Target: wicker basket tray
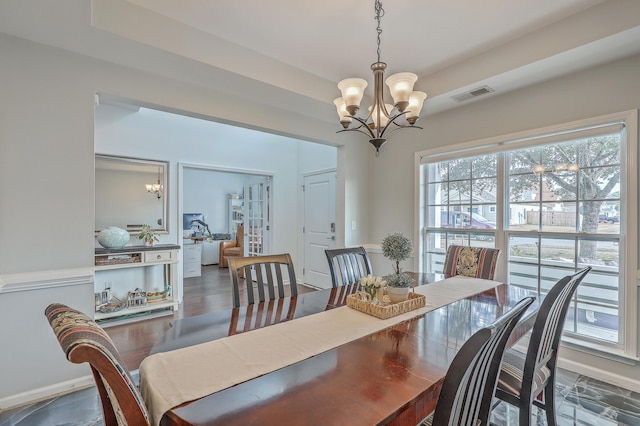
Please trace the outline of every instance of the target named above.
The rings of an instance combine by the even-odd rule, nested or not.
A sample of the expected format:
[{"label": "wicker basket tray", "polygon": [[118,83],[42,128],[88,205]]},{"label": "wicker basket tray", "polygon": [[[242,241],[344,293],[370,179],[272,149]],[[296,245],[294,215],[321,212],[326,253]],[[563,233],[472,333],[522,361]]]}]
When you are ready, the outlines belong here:
[{"label": "wicker basket tray", "polygon": [[417,294],[413,292],[409,292],[409,297],[406,301],[395,303],[391,303],[385,294],[383,305],[375,305],[366,300],[367,295],[363,292],[357,292],[352,295],[347,295],[347,306],[376,317],[386,319],[426,306],[426,299],[424,295]]}]

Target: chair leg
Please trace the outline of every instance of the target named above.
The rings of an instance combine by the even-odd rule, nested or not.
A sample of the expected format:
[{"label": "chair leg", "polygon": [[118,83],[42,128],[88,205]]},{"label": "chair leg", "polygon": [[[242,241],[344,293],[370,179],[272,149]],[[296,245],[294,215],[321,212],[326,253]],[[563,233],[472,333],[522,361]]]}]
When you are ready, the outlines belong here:
[{"label": "chair leg", "polygon": [[521,399],[519,409],[519,426],[527,426],[531,425],[531,408],[532,404],[530,402]]},{"label": "chair leg", "polygon": [[546,417],[548,426],[556,426],[555,399],[555,381],[551,379],[545,388],[544,393],[544,401]]}]

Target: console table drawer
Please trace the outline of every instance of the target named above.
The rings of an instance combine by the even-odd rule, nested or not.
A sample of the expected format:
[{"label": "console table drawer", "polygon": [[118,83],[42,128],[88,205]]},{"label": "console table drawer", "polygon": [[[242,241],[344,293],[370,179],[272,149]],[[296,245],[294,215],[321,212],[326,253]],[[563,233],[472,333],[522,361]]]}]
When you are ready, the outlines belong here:
[{"label": "console table drawer", "polygon": [[172,251],[152,251],[148,252],[144,252],[144,262],[147,263],[161,262],[165,262],[173,260],[172,254],[173,256],[174,252]]}]

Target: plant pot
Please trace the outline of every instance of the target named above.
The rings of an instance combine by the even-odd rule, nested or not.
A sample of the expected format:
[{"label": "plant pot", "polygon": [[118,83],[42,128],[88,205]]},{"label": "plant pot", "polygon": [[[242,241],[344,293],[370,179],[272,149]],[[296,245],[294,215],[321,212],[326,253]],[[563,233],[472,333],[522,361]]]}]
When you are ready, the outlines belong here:
[{"label": "plant pot", "polygon": [[405,301],[408,299],[409,287],[387,287],[387,293],[392,304],[393,303],[397,303]]}]

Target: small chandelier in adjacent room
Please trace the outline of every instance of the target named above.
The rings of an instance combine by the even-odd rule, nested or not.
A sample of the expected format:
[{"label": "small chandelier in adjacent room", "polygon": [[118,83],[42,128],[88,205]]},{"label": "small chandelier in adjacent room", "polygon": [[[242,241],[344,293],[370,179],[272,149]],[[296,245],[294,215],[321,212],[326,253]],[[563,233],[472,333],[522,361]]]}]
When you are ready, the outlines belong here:
[{"label": "small chandelier in adjacent room", "polygon": [[[383,84],[384,74],[387,64],[380,61],[380,36],[382,32],[380,21],[384,13],[381,0],[375,0],[375,9],[377,25],[377,62],[371,65],[374,76],[374,89],[373,104],[369,109],[368,115],[364,118],[360,118],[355,115],[359,108],[367,84],[366,80],[359,78],[349,78],[339,82],[338,87],[343,95],[334,101],[343,129],[337,133],[348,131],[358,131],[370,137],[370,142],[376,149],[377,156],[389,133],[402,128],[422,128],[414,125],[418,118],[427,94],[419,91],[413,91],[414,84],[417,80],[417,76],[412,73],[404,72],[395,74],[386,79],[386,83],[389,87],[395,105],[385,104],[383,93],[384,88]],[[398,124],[395,120],[404,115],[408,124]],[[359,123],[356,127],[349,128],[354,119]]]},{"label": "small chandelier in adjacent room", "polygon": [[163,191],[163,185],[161,184],[160,175],[160,168],[158,168],[158,174],[157,183],[149,184],[145,184],[146,189],[148,193],[154,193],[156,194],[158,199],[160,199]]}]

